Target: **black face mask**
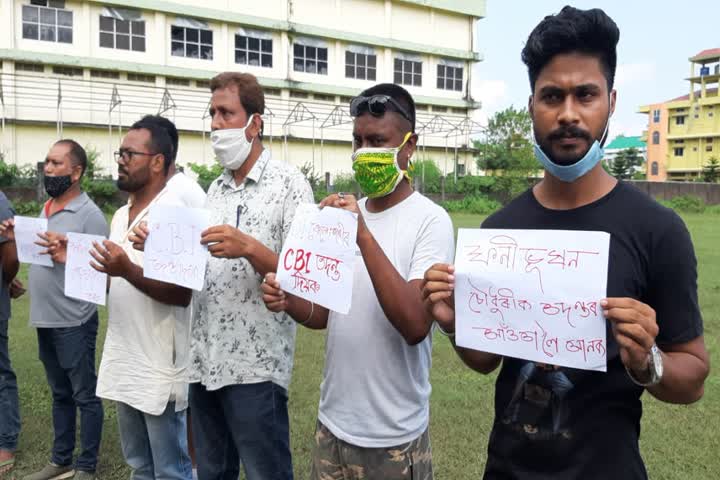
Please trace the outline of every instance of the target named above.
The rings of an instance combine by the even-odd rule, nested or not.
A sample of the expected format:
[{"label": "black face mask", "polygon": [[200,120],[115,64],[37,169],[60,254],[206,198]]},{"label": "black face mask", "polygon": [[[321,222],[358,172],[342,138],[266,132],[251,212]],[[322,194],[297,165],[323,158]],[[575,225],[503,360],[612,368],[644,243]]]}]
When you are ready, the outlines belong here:
[{"label": "black face mask", "polygon": [[44,186],[47,193],[50,197],[55,198],[60,196],[66,192],[70,188],[72,184],[71,175],[59,176],[47,176],[47,174],[44,178]]}]

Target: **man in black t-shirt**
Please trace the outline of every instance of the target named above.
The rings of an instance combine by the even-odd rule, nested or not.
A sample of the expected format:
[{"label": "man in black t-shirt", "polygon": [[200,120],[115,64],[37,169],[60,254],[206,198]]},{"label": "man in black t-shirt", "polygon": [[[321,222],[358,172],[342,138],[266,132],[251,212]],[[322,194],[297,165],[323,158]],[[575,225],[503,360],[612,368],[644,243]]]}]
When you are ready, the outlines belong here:
[{"label": "man in black t-shirt", "polygon": [[[567,6],[559,14],[546,17],[532,32],[521,55],[527,66],[532,90],[529,103],[535,139],[535,155],[546,170],[544,180],[482,223],[483,228],[605,231],[611,235],[606,299],[600,301],[608,324],[607,373],[540,364],[454,346],[459,356],[470,368],[488,374],[502,364],[495,391],[495,419],[489,442],[485,479],[594,479],[631,480],[648,478],[638,447],[642,408],[640,397],[645,389],[659,400],[671,403],[692,403],[701,398],[709,367],[697,297],[696,260],[690,236],[681,218],[631,186],[617,180],[603,170],[601,163],[609,119],[614,110],[616,93],[613,88],[619,30],[613,21],[599,9],[583,11]],[[426,272],[423,294],[428,308],[454,345],[454,267],[438,264]]]}]

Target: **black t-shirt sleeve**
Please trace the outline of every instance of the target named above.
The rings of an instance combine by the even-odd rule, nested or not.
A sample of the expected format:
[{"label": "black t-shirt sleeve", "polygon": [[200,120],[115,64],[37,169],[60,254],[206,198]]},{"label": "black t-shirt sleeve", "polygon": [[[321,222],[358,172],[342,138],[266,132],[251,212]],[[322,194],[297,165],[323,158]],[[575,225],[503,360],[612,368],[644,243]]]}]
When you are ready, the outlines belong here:
[{"label": "black t-shirt sleeve", "polygon": [[653,245],[650,270],[648,303],[655,309],[659,332],[656,342],[660,345],[685,343],[703,334],[703,327],[697,292],[697,262],[690,234],[681,218],[672,211],[667,221],[668,226]]}]

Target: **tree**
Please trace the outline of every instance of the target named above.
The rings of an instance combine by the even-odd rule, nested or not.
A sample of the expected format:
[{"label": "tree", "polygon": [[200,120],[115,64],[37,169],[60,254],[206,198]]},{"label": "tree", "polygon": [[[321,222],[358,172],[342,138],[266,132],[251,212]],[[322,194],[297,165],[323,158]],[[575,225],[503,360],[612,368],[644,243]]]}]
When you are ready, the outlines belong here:
[{"label": "tree", "polygon": [[533,146],[531,141],[532,123],[527,108],[517,109],[511,106],[506,109],[497,113],[489,120],[484,139],[473,142],[479,152],[476,161],[478,168],[494,173],[499,171],[503,175],[526,176],[539,169],[533,153]]},{"label": "tree", "polygon": [[611,174],[619,179],[627,179],[629,176],[629,166],[622,152],[619,152],[613,161],[611,167]]},{"label": "tree", "polygon": [[720,162],[717,158],[713,157],[709,161],[707,165],[703,169],[702,175],[703,177],[703,181],[710,183],[716,183],[720,177]]},{"label": "tree", "polygon": [[610,168],[610,173],[618,179],[627,179],[634,176],[635,173],[642,164],[644,159],[637,148],[631,147],[618,152]]}]

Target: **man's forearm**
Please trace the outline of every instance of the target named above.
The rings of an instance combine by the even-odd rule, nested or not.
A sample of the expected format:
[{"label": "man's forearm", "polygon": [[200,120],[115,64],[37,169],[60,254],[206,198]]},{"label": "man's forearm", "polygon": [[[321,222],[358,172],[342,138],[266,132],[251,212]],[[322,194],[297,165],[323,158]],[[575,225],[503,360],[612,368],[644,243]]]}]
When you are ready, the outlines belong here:
[{"label": "man's forearm", "polygon": [[190,303],[192,296],[192,291],[187,288],[160,281],[149,279],[144,277],[142,268],[133,263],[124,278],[136,288],[153,299],[159,302],[170,305],[183,307],[187,307]]},{"label": "man's forearm", "polygon": [[277,269],[279,256],[259,241],[255,240],[255,243],[245,258],[248,260],[256,272],[263,277],[268,273],[272,272],[276,272]]},{"label": "man's forearm", "polygon": [[0,261],[2,264],[2,273],[3,283],[10,284],[17,274],[19,270],[19,262],[18,262],[16,246],[14,241],[10,240],[3,242],[0,246]]},{"label": "man's forearm", "polygon": [[686,352],[667,352],[662,354],[663,360],[663,375],[660,383],[653,386],[647,387],[648,392],[661,401],[678,404],[690,404],[700,399],[704,392],[704,382],[709,373],[709,364],[701,358]]},{"label": "man's forearm", "polygon": [[288,307],[286,311],[294,320],[303,326],[308,328],[317,330],[326,328],[329,314],[328,309],[296,296],[288,294]]},{"label": "man's forearm", "polygon": [[502,356],[496,354],[469,349],[457,346],[455,342],[455,338],[453,335],[450,340],[457,354],[463,362],[470,368],[484,374],[488,374],[494,371],[500,364],[502,360]]},{"label": "man's forearm", "polygon": [[389,321],[410,345],[418,344],[426,337],[432,324],[432,320],[423,305],[420,285],[414,285],[406,281],[397,271],[385,254],[370,232],[366,228],[358,237],[358,245],[360,249],[380,305]]}]

